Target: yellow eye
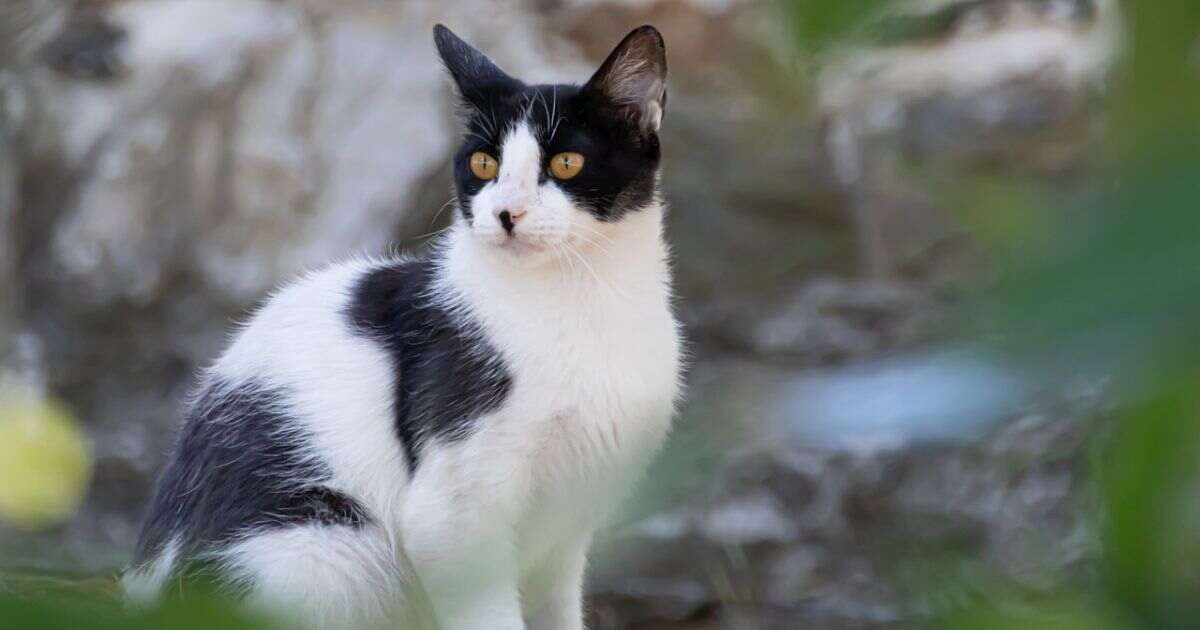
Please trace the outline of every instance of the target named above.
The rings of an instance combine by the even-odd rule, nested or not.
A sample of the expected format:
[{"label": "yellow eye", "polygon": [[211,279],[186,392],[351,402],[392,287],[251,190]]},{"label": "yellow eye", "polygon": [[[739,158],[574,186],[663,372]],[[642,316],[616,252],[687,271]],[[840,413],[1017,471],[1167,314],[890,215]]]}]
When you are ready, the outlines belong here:
[{"label": "yellow eye", "polygon": [[569,179],[575,176],[582,170],[585,160],[582,154],[574,152],[564,152],[556,155],[550,160],[550,169],[554,177],[563,180]]},{"label": "yellow eye", "polygon": [[484,152],[476,152],[471,155],[469,162],[470,167],[474,175],[480,179],[485,180],[490,180],[496,177],[498,170],[498,163],[496,159]]}]

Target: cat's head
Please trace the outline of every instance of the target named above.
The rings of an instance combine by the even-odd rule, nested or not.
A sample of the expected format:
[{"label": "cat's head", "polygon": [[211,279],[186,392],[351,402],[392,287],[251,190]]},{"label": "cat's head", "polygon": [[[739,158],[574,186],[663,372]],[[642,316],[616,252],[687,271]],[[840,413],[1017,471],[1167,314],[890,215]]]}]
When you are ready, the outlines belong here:
[{"label": "cat's head", "polygon": [[433,29],[436,46],[457,87],[465,116],[466,134],[454,158],[454,183],[462,220],[477,239],[528,263],[552,258],[568,247],[609,239],[623,219],[656,203],[660,150],[658,132],[666,101],[666,63],[663,39],[655,28],[645,25],[628,34],[584,85],[530,85],[508,75],[488,58],[440,24]]}]

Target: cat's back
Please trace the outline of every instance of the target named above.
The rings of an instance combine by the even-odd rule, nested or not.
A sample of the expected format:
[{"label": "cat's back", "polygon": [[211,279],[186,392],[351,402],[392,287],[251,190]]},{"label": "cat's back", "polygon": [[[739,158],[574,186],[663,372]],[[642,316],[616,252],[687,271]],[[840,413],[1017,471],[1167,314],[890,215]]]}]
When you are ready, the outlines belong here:
[{"label": "cat's back", "polygon": [[380,260],[355,259],[329,265],[304,274],[272,293],[249,319],[239,326],[229,346],[211,368],[211,372],[226,378],[268,378],[301,391],[331,377],[336,378],[340,369],[367,370],[374,368],[387,371],[386,357],[370,339],[356,330],[348,313],[352,308],[362,284],[374,275],[404,269],[416,263],[406,260]]},{"label": "cat's back", "polygon": [[[362,297],[362,288],[378,276],[402,274],[421,261],[352,259],[307,272],[273,292],[250,317],[238,326],[227,348],[204,373],[184,416],[180,437],[167,468],[198,468],[223,447],[230,451],[217,459],[236,459],[256,477],[266,477],[270,461],[252,448],[240,448],[251,441],[262,442],[265,448],[291,449],[291,458],[324,471],[321,481],[356,495],[362,490],[346,474],[366,462],[376,465],[396,458],[396,448],[384,449],[374,457],[364,458],[364,452],[347,452],[346,444],[372,443],[391,446],[395,438],[391,426],[394,366],[383,344],[356,325],[352,314]],[[195,479],[209,478],[188,469],[187,475]],[[389,296],[374,295],[381,303]],[[245,490],[233,487],[221,491]]]},{"label": "cat's back", "polygon": [[[331,471],[330,486],[360,498],[372,512],[383,512],[402,495],[408,474],[403,445],[397,435],[395,413],[396,364],[387,331],[373,330],[395,318],[413,319],[413,306],[428,290],[428,278],[435,263],[428,259],[397,258],[380,260],[360,259],[334,264],[306,274],[274,293],[241,329],[228,349],[213,366],[209,373],[231,381],[263,383],[285,394],[291,416]],[[364,308],[375,318],[364,320]]]},{"label": "cat's back", "polygon": [[[276,540],[319,525],[323,532],[353,532],[377,522],[381,507],[402,493],[407,480],[400,450],[395,447],[391,421],[393,370],[389,356],[379,343],[356,328],[349,313],[369,278],[414,264],[410,261],[354,260],[307,273],[274,293],[237,331],[228,349],[205,373],[186,413],[178,442],[160,479],[140,539],[134,569],[125,575],[125,588],[132,599],[150,599],[164,580],[201,557],[230,563],[229,572],[247,579],[261,568],[253,564]],[[250,543],[265,549],[239,549]]]}]

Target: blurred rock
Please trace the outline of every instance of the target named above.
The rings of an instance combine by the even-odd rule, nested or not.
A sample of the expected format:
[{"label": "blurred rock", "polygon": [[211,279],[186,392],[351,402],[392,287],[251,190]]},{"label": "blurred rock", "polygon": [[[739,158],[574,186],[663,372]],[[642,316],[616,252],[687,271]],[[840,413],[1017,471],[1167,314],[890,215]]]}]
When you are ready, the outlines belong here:
[{"label": "blurred rock", "polygon": [[932,2],[895,2],[864,29],[867,35],[825,59],[817,80],[817,104],[823,123],[822,147],[831,187],[841,191],[858,235],[861,271],[874,279],[900,276],[930,250],[943,249],[956,234],[946,213],[930,207],[925,194],[909,181],[919,165],[931,163],[943,178],[980,171],[1054,177],[1087,163],[1096,137],[1092,106],[1121,47],[1121,20],[1116,0],[936,0]]},{"label": "blurred rock", "polygon": [[775,312],[762,319],[757,326],[747,328],[749,335],[744,342],[752,352],[769,356],[789,355],[817,362],[879,353],[912,344],[920,333],[932,329],[930,320],[938,310],[929,303],[929,298],[912,289],[901,285],[872,282],[846,282],[833,279],[817,279],[796,294]]},{"label": "blurred rock", "polygon": [[[696,467],[679,486],[671,512],[634,521],[603,544],[615,556],[596,571],[597,628],[627,626],[603,625],[604,619],[633,619],[647,611],[628,600],[643,579],[651,575],[653,587],[636,590],[636,597],[661,612],[656,627],[793,627],[779,620],[820,628],[912,627],[957,601],[987,600],[998,580],[1035,592],[1050,592],[1070,576],[1086,570],[1100,548],[1089,516],[1096,503],[1087,481],[1087,439],[1105,415],[1101,396],[1095,391],[1075,398],[1042,401],[987,431],[979,441],[948,440],[915,442],[861,455],[814,447],[775,432],[770,425],[746,419],[753,428],[734,444],[706,445],[722,454],[717,468]],[[760,379],[731,364],[721,380],[726,385],[690,404],[703,406],[734,392],[742,379]],[[727,625],[732,614],[747,626]]]}]

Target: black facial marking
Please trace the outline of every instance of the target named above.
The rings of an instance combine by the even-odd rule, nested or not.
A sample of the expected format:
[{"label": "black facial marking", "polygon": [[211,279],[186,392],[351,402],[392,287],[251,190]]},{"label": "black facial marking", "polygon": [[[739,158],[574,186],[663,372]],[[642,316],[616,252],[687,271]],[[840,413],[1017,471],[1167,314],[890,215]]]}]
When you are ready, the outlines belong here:
[{"label": "black facial marking", "polygon": [[600,221],[618,221],[628,212],[644,207],[653,200],[657,184],[656,176],[661,155],[657,133],[642,134],[636,125],[617,110],[613,109],[601,95],[586,89],[565,89],[555,86],[537,86],[544,96],[555,99],[556,120],[551,124],[540,122],[538,108],[531,109],[531,120],[536,126],[544,158],[543,171],[548,171],[550,158],[567,151],[582,153],[586,164],[578,174],[567,180],[554,179],[555,183],[579,205],[587,209]]},{"label": "black facial marking", "polygon": [[467,437],[479,416],[499,406],[511,389],[512,379],[501,357],[463,312],[452,312],[432,295],[437,260],[426,259],[399,263],[372,271],[360,281],[347,308],[347,316],[356,332],[382,343],[391,356],[396,374],[394,407],[396,430],[411,472],[416,472],[423,447],[432,439],[451,441]]},{"label": "black facial marking", "polygon": [[[435,43],[462,96],[466,132],[454,159],[454,182],[461,212],[469,220],[473,219],[472,200],[488,182],[480,179],[470,170],[469,159],[474,152],[483,151],[502,161],[501,148],[506,132],[527,121],[539,140],[543,159],[538,183],[552,181],[579,206],[601,221],[618,221],[629,212],[647,206],[657,193],[657,175],[661,154],[654,111],[665,107],[666,60],[661,35],[650,26],[638,28],[623,40],[586,85],[528,85],[507,75],[485,56],[439,25],[435,30]],[[586,164],[576,177],[557,181],[549,174],[549,161],[556,154],[569,151],[583,154]]]},{"label": "black facial marking", "polygon": [[169,540],[178,537],[185,557],[220,544],[246,531],[308,523],[358,526],[370,520],[365,510],[353,499],[321,485],[332,475],[325,464],[311,457],[312,451],[295,420],[281,405],[286,393],[251,383],[230,384],[216,380],[206,385],[189,411],[171,460],[159,478],[149,514],[142,529],[136,554],[138,564],[156,555]]}]

